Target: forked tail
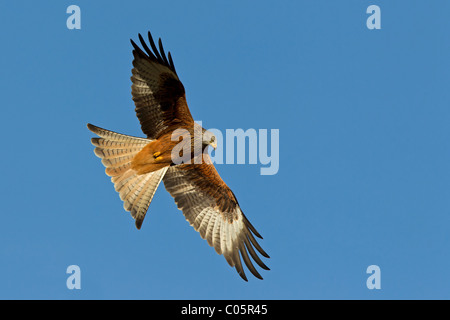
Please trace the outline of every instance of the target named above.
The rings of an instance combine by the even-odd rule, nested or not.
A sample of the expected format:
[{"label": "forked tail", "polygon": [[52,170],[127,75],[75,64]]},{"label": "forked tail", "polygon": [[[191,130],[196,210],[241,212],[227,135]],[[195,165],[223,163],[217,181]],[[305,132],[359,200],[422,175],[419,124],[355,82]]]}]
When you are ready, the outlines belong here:
[{"label": "forked tail", "polygon": [[157,171],[139,175],[131,167],[131,162],[136,154],[140,152],[140,150],[153,140],[125,135],[100,128],[91,124],[87,124],[88,129],[100,137],[90,140],[95,147],[94,152],[98,157],[102,159],[102,164],[106,167],[105,172],[111,179],[114,184],[115,189],[119,194],[121,199],[124,203],[124,209],[130,212],[132,217],[135,219],[136,227],[140,229],[148,208],[157,189],[168,168],[168,166]]}]

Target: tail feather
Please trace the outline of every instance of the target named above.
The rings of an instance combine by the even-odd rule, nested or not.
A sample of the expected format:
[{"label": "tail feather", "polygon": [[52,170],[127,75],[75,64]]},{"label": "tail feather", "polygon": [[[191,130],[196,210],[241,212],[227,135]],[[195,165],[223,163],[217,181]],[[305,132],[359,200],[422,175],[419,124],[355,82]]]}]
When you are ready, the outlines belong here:
[{"label": "tail feather", "polygon": [[143,138],[126,135],[115,132],[101,128],[91,124],[87,124],[88,129],[99,136],[99,137],[104,138],[110,141],[116,141],[120,142],[120,141],[137,143],[137,142],[141,141],[145,143],[146,144],[148,143],[150,139]]},{"label": "tail feather", "polygon": [[99,157],[103,159],[113,159],[118,157],[122,157],[131,155],[133,156],[141,150],[141,148],[137,148],[119,149],[104,149],[100,147],[96,147],[93,152]]},{"label": "tail feather", "polygon": [[122,149],[137,148],[145,146],[149,141],[145,142],[145,141],[134,142],[130,141],[117,141],[109,140],[106,138],[92,138],[91,141],[94,146],[99,147],[105,149]]},{"label": "tail feather", "polygon": [[120,192],[124,186],[126,186],[130,180],[135,180],[136,176],[137,177],[134,171],[130,170],[128,172],[120,176],[112,177],[111,180],[114,184],[114,185],[116,192],[120,193]]},{"label": "tail feather", "polygon": [[131,162],[136,154],[140,152],[140,150],[153,140],[124,135],[88,124],[88,129],[99,136],[98,138],[92,138],[91,141],[95,147],[94,152],[98,157],[102,159],[102,163],[105,167],[105,173],[109,176],[111,176],[111,180],[122,201],[124,201],[124,209],[130,212],[132,217],[135,219],[136,227],[140,229],[148,208],[159,185],[167,170],[167,167],[156,171],[140,175],[131,168]]},{"label": "tail feather", "polygon": [[155,192],[158,187],[168,168],[169,167],[164,168],[152,173],[153,174],[152,178],[147,180],[141,191],[134,201],[130,211],[132,215],[136,221],[136,226],[139,230],[141,226],[146,213],[155,193]]},{"label": "tail feather", "polygon": [[104,158],[102,159],[102,163],[105,167],[118,166],[128,163],[133,159],[133,156],[131,155],[127,156],[114,158]]},{"label": "tail feather", "polygon": [[[122,187],[120,193],[119,191],[119,195],[122,201],[127,201],[131,203],[131,206],[137,195],[141,190],[145,183],[143,183],[145,179],[149,177],[145,175],[138,175],[131,179]],[[128,206],[123,205],[127,208]]]}]

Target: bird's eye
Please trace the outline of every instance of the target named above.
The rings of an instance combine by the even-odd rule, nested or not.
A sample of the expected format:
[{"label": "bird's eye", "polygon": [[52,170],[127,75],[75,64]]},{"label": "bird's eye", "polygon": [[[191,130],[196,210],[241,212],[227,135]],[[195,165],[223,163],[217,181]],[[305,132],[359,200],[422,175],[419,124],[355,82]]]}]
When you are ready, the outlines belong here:
[{"label": "bird's eye", "polygon": [[214,135],[211,139],[211,141],[213,141],[214,143],[215,139],[215,137]]}]

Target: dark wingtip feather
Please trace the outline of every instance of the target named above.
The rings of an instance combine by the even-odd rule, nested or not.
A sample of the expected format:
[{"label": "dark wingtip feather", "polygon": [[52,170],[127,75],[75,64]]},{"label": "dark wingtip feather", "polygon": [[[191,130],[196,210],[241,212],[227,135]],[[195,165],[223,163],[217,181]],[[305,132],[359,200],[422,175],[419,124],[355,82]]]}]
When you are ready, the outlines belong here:
[{"label": "dark wingtip feather", "polygon": [[152,36],[149,30],[148,33],[148,38],[152,49],[154,53],[155,54],[158,61],[163,61],[155,44]]},{"label": "dark wingtip feather", "polygon": [[172,53],[168,52],[168,57],[171,69],[176,73],[176,71],[173,60],[172,59],[171,54]]},{"label": "dark wingtip feather", "polygon": [[160,51],[160,52],[164,62],[165,62],[166,65],[169,65],[169,63],[165,54],[161,38],[160,37],[158,42]]},{"label": "dark wingtip feather", "polygon": [[141,35],[142,34],[138,34],[139,39],[144,49],[147,54],[151,59],[156,60],[156,58],[150,49],[147,45],[145,41]]},{"label": "dark wingtip feather", "polygon": [[250,222],[243,213],[242,213],[244,217],[244,224],[252,231],[254,235],[261,239],[263,239],[263,238],[258,232],[256,229]]},{"label": "dark wingtip feather", "polygon": [[256,269],[251,261],[251,260],[249,257],[243,241],[241,241],[239,246],[239,250],[241,254],[243,261],[244,259],[245,264],[252,274],[257,278],[262,280],[263,279],[262,277]]},{"label": "dark wingtip feather", "polygon": [[239,275],[244,281],[248,282],[248,280],[244,272],[242,271],[237,270],[237,271]]},{"label": "dark wingtip feather", "polygon": [[232,260],[236,269],[236,270],[243,280],[248,281],[244,271],[244,269],[242,265],[239,253],[239,250],[234,250],[232,256]]},{"label": "dark wingtip feather", "polygon": [[131,39],[130,40],[130,41],[133,47],[136,51],[140,51],[140,49],[135,42]]},{"label": "dark wingtip feather", "polygon": [[138,37],[144,50],[144,52],[131,38],[130,40],[132,45],[134,49],[133,54],[136,58],[136,55],[143,56],[153,61],[157,60],[156,61],[161,64],[166,66],[170,69],[176,74],[176,72],[172,58],[169,51],[169,59],[166,57],[162,43],[161,37],[159,40],[159,51],[149,30],[148,33],[148,39],[150,44],[150,48],[147,44],[141,34],[138,34]]},{"label": "dark wingtip feather", "polygon": [[245,248],[247,249],[251,256],[258,265],[265,270],[270,270],[259,257],[256,253],[250,242],[248,235],[244,235],[243,237],[244,245],[245,243]]},{"label": "dark wingtip feather", "polygon": [[251,243],[258,251],[262,255],[267,258],[271,258],[269,256],[262,248],[253,236],[254,235],[250,232],[247,232],[247,236]]}]

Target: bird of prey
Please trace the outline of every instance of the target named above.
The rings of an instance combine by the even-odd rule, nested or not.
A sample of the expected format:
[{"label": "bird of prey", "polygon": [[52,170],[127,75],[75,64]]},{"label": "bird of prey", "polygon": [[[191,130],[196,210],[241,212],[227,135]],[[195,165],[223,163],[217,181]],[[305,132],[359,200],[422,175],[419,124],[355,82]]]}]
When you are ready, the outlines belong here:
[{"label": "bird of prey", "polygon": [[[269,270],[258,255],[257,250],[263,257],[270,258],[253,236],[262,238],[244,214],[234,194],[221,178],[215,168],[207,151],[209,146],[216,148],[216,139],[214,135],[194,122],[188,107],[184,87],[177,74],[170,52],[166,55],[160,38],[157,47],[148,31],[149,48],[143,37],[139,34],[142,49],[131,39],[133,50],[132,87],[132,98],[135,104],[135,110],[143,132],[148,138],[140,138],[117,133],[89,124],[88,128],[99,137],[90,139],[95,148],[94,152],[102,161],[106,172],[124,204],[124,209],[130,212],[135,221],[136,227],[140,229],[148,208],[161,181],[189,222],[218,254],[223,255],[230,266],[235,268],[240,276],[247,281],[241,259],[256,278],[263,279],[252,263],[251,257],[262,269]],[[174,161],[173,154],[182,156],[184,161]],[[174,152],[175,148],[180,148],[179,152]]]}]

